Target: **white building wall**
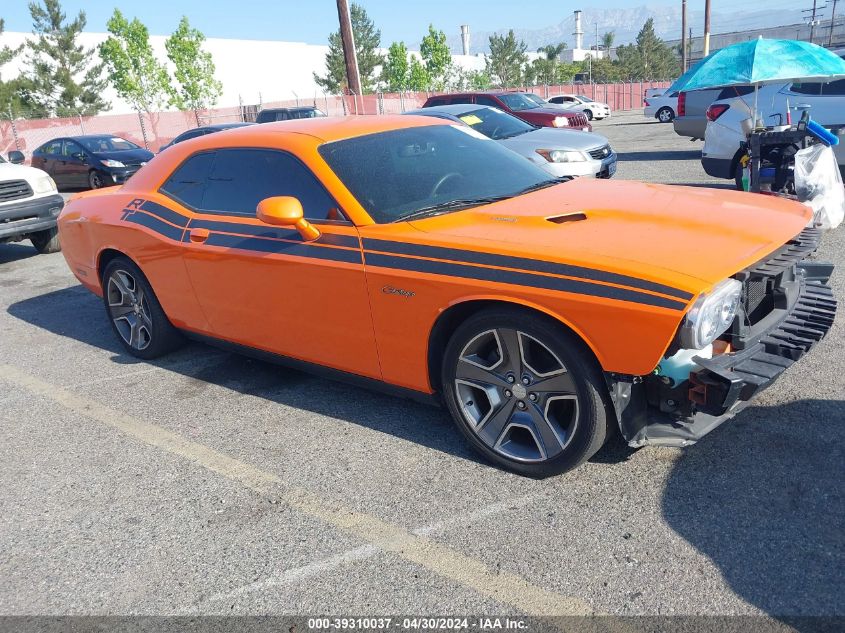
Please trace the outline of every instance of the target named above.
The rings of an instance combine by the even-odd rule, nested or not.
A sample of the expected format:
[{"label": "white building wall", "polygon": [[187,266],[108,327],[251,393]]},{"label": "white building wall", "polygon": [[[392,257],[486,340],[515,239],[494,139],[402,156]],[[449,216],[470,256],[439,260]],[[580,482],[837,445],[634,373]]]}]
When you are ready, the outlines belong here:
[{"label": "white building wall", "polygon": [[[324,74],[328,46],[293,42],[208,38],[204,48],[211,53],[216,67],[216,78],[223,84],[223,91],[217,106],[236,106],[241,99],[246,105],[299,98],[310,100],[324,93],[314,81],[312,73]],[[452,61],[466,70],[480,70],[484,68],[484,55],[455,55]],[[25,51],[14,60],[0,69],[0,76],[9,80],[18,75],[25,65],[26,55]],[[131,107],[117,96],[110,86],[103,95],[112,105],[111,113],[126,113],[132,111]],[[14,48],[32,37],[30,33],[6,32],[0,37],[0,47],[8,45]],[[78,42],[89,49],[95,48],[108,37],[108,33],[82,33]],[[166,61],[165,36],[151,36],[150,40],[155,53],[160,60]]]}]

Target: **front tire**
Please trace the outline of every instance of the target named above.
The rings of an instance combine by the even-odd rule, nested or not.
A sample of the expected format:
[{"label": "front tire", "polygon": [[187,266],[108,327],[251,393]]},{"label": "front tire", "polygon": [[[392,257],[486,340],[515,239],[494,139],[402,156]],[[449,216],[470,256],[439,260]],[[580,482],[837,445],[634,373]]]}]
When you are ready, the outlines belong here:
[{"label": "front tire", "polygon": [[39,254],[47,254],[61,251],[61,246],[57,227],[52,228],[35,233],[30,236],[30,240],[33,245]]},{"label": "front tire", "polygon": [[608,436],[608,424],[614,419],[605,395],[607,389],[595,360],[581,341],[550,319],[513,309],[496,309],[475,314],[458,328],[447,346],[443,361],[443,392],[448,409],[461,432],[478,452],[499,466],[530,477],[548,477],[575,468],[597,452]]},{"label": "front tire", "polygon": [[89,174],[89,185],[91,189],[97,189],[112,185],[113,181],[111,177],[96,170],[92,170]]},{"label": "front tire", "polygon": [[670,123],[675,119],[675,115],[672,109],[667,107],[663,107],[657,112],[656,117],[660,123]]},{"label": "front tire", "polygon": [[167,318],[148,281],[139,267],[126,257],[117,257],[109,262],[103,272],[102,281],[104,305],[114,332],[126,351],[133,356],[148,360],[161,356],[179,347],[183,341],[182,336]]}]

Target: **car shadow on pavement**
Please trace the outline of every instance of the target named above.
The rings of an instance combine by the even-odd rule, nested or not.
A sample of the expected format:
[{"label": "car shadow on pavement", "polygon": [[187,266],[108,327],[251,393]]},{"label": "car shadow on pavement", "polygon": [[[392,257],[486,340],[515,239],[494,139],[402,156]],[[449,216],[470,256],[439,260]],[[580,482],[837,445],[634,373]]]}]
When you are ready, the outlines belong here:
[{"label": "car shadow on pavement", "polygon": [[693,150],[661,150],[647,151],[617,152],[618,161],[674,161],[699,160],[701,156],[701,149]]},{"label": "car shadow on pavement", "polygon": [[[465,442],[444,409],[320,377],[282,366],[223,351],[201,343],[190,343],[181,349],[154,361],[144,361],[126,354],[117,340],[105,315],[101,300],[81,286],[74,286],[20,301],[9,306],[7,310],[10,315],[57,335],[75,340],[110,352],[114,363],[128,365],[153,366],[178,373],[190,379],[186,384],[177,386],[171,396],[188,401],[194,397],[202,398],[205,390],[211,384],[269,400],[287,406],[343,420],[475,462],[482,461]],[[88,375],[88,381],[98,377]]]},{"label": "car shadow on pavement", "polygon": [[38,255],[38,252],[27,242],[21,243],[12,243],[0,244],[0,265]]},{"label": "car shadow on pavement", "polygon": [[[719,567],[725,580],[739,597],[770,615],[788,622],[791,617],[841,614],[845,598],[845,496],[842,484],[845,442],[842,433],[845,416],[845,401],[806,399],[779,406],[753,406],[683,453],[671,471],[661,504],[666,523]],[[809,630],[807,620],[792,622],[798,630]]]}]

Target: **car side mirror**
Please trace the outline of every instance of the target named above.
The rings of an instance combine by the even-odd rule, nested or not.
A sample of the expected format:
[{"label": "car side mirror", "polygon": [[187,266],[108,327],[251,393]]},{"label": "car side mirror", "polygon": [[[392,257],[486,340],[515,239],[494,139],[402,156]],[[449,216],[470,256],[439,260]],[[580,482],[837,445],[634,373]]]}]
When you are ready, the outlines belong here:
[{"label": "car side mirror", "polygon": [[320,237],[320,231],[304,218],[302,206],[297,198],[289,196],[278,196],[264,199],[257,205],[256,214],[259,220],[270,225],[292,227],[296,229],[305,241],[313,241]]},{"label": "car side mirror", "polygon": [[19,151],[13,150],[8,153],[8,159],[10,163],[15,164],[23,164],[25,161],[25,157],[23,153]]}]

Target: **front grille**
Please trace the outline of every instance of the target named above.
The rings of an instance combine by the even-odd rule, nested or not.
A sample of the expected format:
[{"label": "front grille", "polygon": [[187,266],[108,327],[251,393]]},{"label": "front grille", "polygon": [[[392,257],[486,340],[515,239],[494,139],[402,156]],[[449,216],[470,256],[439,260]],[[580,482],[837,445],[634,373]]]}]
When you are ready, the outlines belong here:
[{"label": "front grille", "polygon": [[0,182],[0,203],[31,197],[34,193],[27,181],[23,180],[12,180],[10,181]]},{"label": "front grille", "polygon": [[580,113],[572,115],[569,119],[569,123],[570,127],[585,127],[588,125],[588,121],[585,115]]},{"label": "front grille", "polygon": [[605,158],[611,154],[611,149],[609,145],[605,145],[603,146],[589,151],[589,155],[594,159],[601,160]]},{"label": "front grille", "polygon": [[814,228],[805,228],[803,231],[765,259],[734,276],[743,283],[740,314],[731,330],[734,346],[740,349],[759,334],[758,330],[764,327],[763,321],[774,311],[785,309],[787,288],[796,281],[796,266],[816,250],[821,239],[822,230]]}]

